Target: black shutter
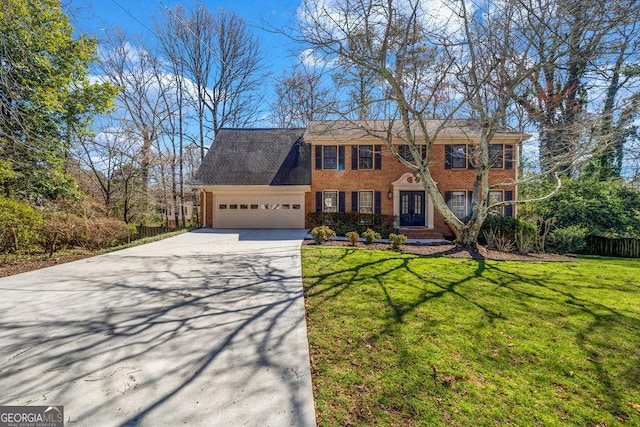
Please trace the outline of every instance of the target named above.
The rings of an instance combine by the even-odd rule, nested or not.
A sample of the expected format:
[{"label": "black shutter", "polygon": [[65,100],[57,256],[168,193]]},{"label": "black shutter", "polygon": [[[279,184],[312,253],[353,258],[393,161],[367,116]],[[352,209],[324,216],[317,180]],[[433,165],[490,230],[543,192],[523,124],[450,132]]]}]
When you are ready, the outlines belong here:
[{"label": "black shutter", "polygon": [[452,153],[453,149],[452,145],[445,145],[445,169],[451,169],[452,167],[452,163],[453,155]]},{"label": "black shutter", "polygon": [[322,146],[317,145],[316,147],[315,145],[315,169],[322,169]]},{"label": "black shutter", "polygon": [[316,212],[322,212],[323,203],[322,198],[323,197],[322,192],[316,192]]},{"label": "black shutter", "polygon": [[450,191],[445,191],[444,196],[445,202],[448,206],[450,199],[451,201],[452,193],[451,191]]},{"label": "black shutter", "polygon": [[339,212],[346,212],[346,206],[345,208],[346,202],[345,192],[342,191],[338,193],[338,200],[339,208]]},{"label": "black shutter", "polygon": [[338,170],[344,170],[345,168],[345,147],[343,146],[339,146],[338,149]]},{"label": "black shutter", "polygon": [[465,145],[465,154],[467,166],[467,169],[475,169],[475,165],[474,164],[476,161],[474,156],[475,154],[474,155],[475,148],[474,150],[474,145]]},{"label": "black shutter", "polygon": [[353,170],[357,170],[358,168],[358,146],[352,146],[351,155],[351,169]]},{"label": "black shutter", "polygon": [[472,208],[473,200],[473,191],[468,191],[467,194],[467,218],[469,218],[472,216],[473,212],[473,206]]},{"label": "black shutter", "polygon": [[426,145],[422,145],[420,146],[421,156],[421,160],[425,160],[427,156],[427,147]]},{"label": "black shutter", "polygon": [[[513,199],[513,191],[509,190],[505,190],[507,191],[504,191],[504,200],[507,201],[512,201]],[[513,215],[513,205],[506,205],[505,208],[504,213],[505,211],[505,216],[512,217]]]},{"label": "black shutter", "polygon": [[504,145],[504,168],[507,169],[512,169],[513,167],[513,145]]},{"label": "black shutter", "polygon": [[381,165],[382,159],[381,152],[382,146],[380,145],[374,145],[373,150],[374,148],[374,169],[376,170],[380,170],[382,166]]},{"label": "black shutter", "polygon": [[358,192],[353,190],[351,198],[352,206],[351,211],[354,212],[358,212],[358,201],[359,203]]},{"label": "black shutter", "polygon": [[377,214],[381,214],[381,205],[382,195],[380,191],[375,191],[374,194],[374,213]]}]

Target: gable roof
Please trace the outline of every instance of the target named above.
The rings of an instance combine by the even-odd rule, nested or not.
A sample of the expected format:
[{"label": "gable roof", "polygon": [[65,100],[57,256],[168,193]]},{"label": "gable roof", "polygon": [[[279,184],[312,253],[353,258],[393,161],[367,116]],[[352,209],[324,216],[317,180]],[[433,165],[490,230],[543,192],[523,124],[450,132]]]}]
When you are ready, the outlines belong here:
[{"label": "gable roof", "polygon": [[292,129],[223,129],[219,130],[213,143],[196,174],[193,185],[311,185],[311,150],[309,145],[304,143],[303,136],[305,129],[301,128]]}]

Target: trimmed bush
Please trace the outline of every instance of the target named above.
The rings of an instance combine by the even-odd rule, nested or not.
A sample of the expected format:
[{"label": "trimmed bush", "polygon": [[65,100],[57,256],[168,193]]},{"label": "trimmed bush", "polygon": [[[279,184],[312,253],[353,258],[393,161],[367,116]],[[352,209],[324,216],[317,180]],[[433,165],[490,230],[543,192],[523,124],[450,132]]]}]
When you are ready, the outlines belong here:
[{"label": "trimmed bush", "polygon": [[27,204],[11,199],[0,197],[0,251],[7,252],[14,252],[22,249],[26,249],[38,243],[42,220],[41,212]]},{"label": "trimmed bush", "polygon": [[358,233],[354,231],[349,231],[351,232],[347,232],[345,236],[346,236],[352,246],[355,246],[359,241],[359,239],[360,237]]},{"label": "trimmed bush", "polygon": [[336,236],[336,232],[326,225],[315,227],[311,230],[310,234],[311,234],[316,244],[320,245],[327,241],[332,237]]},{"label": "trimmed bush", "polygon": [[551,231],[547,237],[546,242],[546,250],[549,252],[562,254],[579,252],[581,250],[586,246],[586,229],[579,226],[569,226],[567,227],[557,228]]},{"label": "trimmed bush", "polygon": [[405,244],[407,240],[406,236],[402,234],[397,234],[391,233],[389,236],[389,241],[391,248],[395,250],[399,250],[401,246]]},{"label": "trimmed bush", "polygon": [[340,236],[346,236],[347,232],[354,231],[361,235],[369,228],[381,234],[382,237],[387,238],[390,233],[395,233],[398,231],[395,227],[397,217],[392,215],[372,214],[364,214],[357,212],[340,212],[336,213],[312,212],[306,216],[308,226],[313,227],[324,225],[328,225]]},{"label": "trimmed bush", "polygon": [[368,244],[374,243],[374,241],[382,238],[380,233],[377,232],[371,229],[367,229],[361,236],[365,239],[365,243]]}]

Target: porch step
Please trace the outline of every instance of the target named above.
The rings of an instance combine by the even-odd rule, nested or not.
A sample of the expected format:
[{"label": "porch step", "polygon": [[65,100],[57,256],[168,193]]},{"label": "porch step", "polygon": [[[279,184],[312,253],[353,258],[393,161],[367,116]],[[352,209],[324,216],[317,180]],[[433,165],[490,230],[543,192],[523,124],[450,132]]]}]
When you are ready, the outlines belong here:
[{"label": "porch step", "polygon": [[400,227],[400,233],[404,235],[410,239],[444,239],[442,233],[432,229],[428,229],[420,227],[416,228],[408,227]]}]

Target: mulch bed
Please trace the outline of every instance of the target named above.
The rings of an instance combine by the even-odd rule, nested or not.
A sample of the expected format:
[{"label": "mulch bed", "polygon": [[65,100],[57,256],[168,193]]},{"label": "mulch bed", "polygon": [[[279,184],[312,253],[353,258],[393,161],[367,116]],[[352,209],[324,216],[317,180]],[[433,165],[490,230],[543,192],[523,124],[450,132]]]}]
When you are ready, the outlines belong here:
[{"label": "mulch bed", "polygon": [[25,258],[3,263],[0,259],[0,277],[5,277],[21,273],[40,269],[60,264],[87,258],[96,255],[89,253],[84,254],[72,254],[58,255],[48,258]]},{"label": "mulch bed", "polygon": [[[413,254],[428,257],[444,257],[480,260],[486,259],[504,261],[554,262],[572,262],[578,259],[572,256],[546,253],[535,253],[524,255],[513,252],[501,252],[484,248],[474,249],[463,248],[449,243],[443,243],[441,244],[406,244],[401,247],[401,253]],[[358,243],[354,248],[362,249],[391,250],[389,244],[379,243],[374,243],[370,244]],[[351,247],[350,242],[331,240],[323,244],[323,246],[336,246]],[[311,240],[305,240],[304,245],[315,245],[315,242]]]}]

